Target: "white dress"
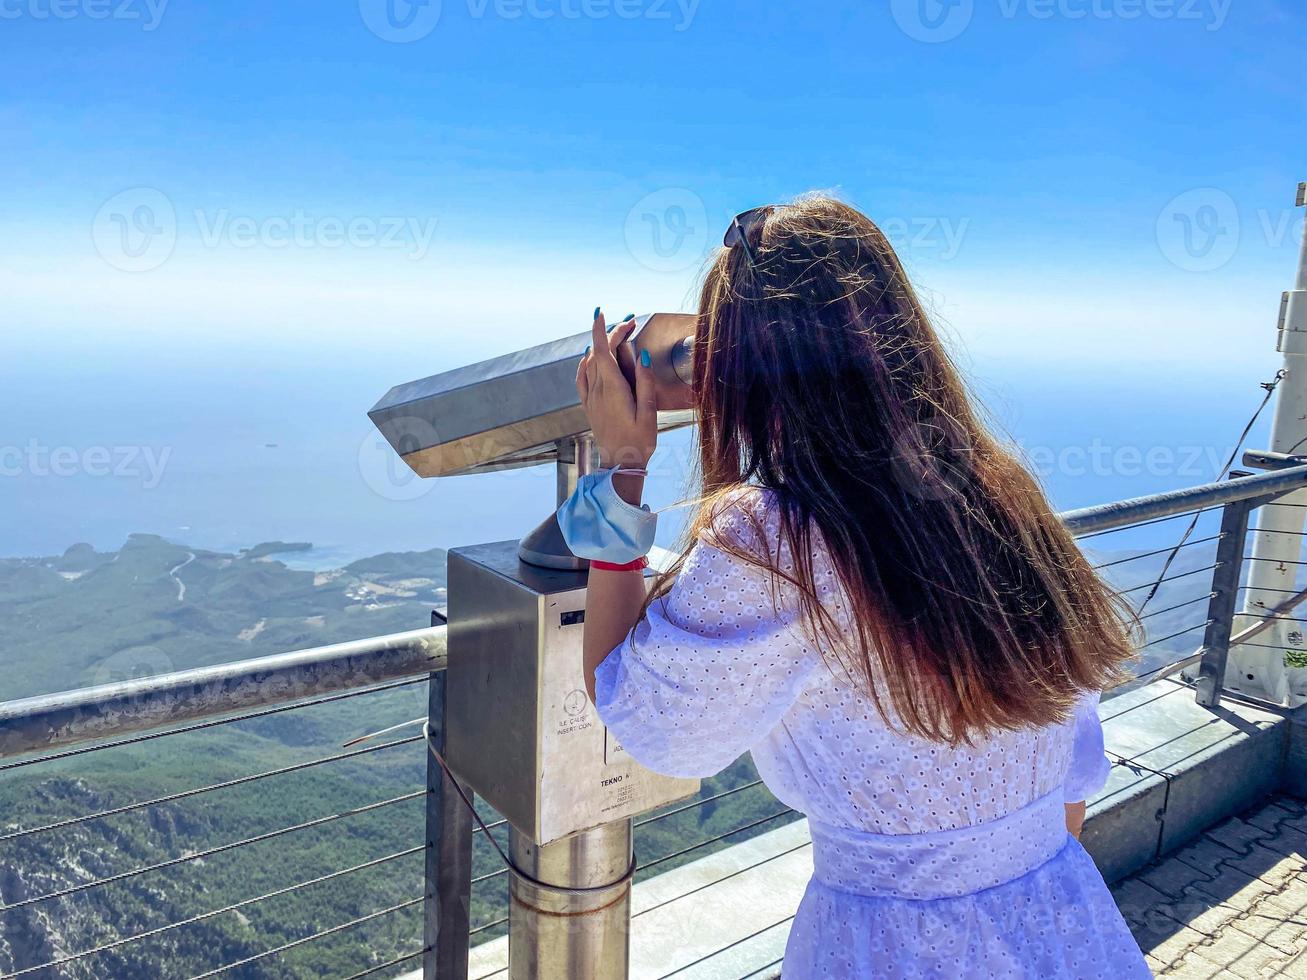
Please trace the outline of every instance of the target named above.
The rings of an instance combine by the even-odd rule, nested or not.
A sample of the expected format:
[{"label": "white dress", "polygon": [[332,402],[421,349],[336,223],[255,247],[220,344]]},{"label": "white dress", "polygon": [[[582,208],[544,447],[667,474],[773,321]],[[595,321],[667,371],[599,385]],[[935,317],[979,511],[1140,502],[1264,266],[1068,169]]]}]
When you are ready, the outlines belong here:
[{"label": "white dress", "polygon": [[[842,674],[827,667],[798,628],[792,595],[771,593],[765,572],[700,539],[671,591],[602,663],[596,673],[597,713],[632,756],[650,769],[677,776],[709,776],[726,768],[747,749],[772,794],[810,819],[815,870],[794,920],[784,959],[783,977],[934,978],[1147,978],[1151,974],[1091,858],[1066,830],[1063,803],[1084,800],[1104,785],[1108,771],[1094,694],[1085,698],[1070,724],[1001,735],[958,749],[892,732]],[[753,488],[736,496],[712,530],[756,548],[758,531],[745,518],[751,511],[775,547],[780,535],[773,497]],[[838,620],[841,610],[834,574],[818,543],[813,568],[824,600]]]}]

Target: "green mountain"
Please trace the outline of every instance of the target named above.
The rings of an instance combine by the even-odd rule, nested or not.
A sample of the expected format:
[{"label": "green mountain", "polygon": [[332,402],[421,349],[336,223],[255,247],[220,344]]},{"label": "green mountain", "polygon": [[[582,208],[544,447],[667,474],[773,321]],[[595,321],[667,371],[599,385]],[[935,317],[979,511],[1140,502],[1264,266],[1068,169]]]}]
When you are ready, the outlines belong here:
[{"label": "green mountain", "polygon": [[115,553],[102,554],[77,544],[57,558],[0,560],[0,633],[5,671],[0,680],[0,700],[235,660],[424,626],[432,604],[443,604],[445,557],[443,550],[384,556],[325,573],[291,569],[274,557],[307,545],[261,544],[236,555],[194,549],[153,536],[137,534]]},{"label": "green mountain", "polygon": [[[219,975],[239,980],[344,978],[422,948],[420,906],[407,907],[304,943],[306,938],[423,896],[425,755],[412,727],[367,744],[364,753],[308,765],[343,753],[343,741],[426,715],[426,684],[419,684],[88,753],[51,763],[0,770],[0,907],[0,975],[58,962],[22,975],[37,980],[184,980],[235,963]],[[0,560],[0,701],[422,627],[445,598],[444,551],[380,554],[325,573],[291,569],[276,557],[308,546],[271,542],[232,555],[193,548],[149,535],[133,535],[118,552],[100,553],[82,544],[52,558]],[[768,817],[783,809],[759,786],[644,825],[637,836],[642,864],[752,823],[757,827],[656,865],[653,874],[779,825]],[[502,934],[508,886],[498,855],[477,835],[474,872],[472,915],[476,943]],[[747,757],[704,786],[705,798],[753,782],[757,777]],[[417,967],[416,959],[370,975],[395,976]]]}]

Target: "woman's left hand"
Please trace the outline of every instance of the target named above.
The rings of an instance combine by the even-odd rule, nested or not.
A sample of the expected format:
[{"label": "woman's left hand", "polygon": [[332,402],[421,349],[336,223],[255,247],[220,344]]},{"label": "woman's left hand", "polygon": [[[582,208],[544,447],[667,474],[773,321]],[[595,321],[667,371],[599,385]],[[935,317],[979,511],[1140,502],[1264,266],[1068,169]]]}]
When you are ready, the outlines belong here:
[{"label": "woman's left hand", "polygon": [[597,444],[601,466],[608,468],[618,465],[635,468],[644,468],[655,451],[657,438],[656,389],[647,351],[640,351],[636,362],[636,384],[633,392],[616,359],[616,351],[635,327],[634,319],[621,322],[609,333],[601,310],[597,309],[592,329],[593,339],[592,345],[579,364],[576,380],[577,389]]}]

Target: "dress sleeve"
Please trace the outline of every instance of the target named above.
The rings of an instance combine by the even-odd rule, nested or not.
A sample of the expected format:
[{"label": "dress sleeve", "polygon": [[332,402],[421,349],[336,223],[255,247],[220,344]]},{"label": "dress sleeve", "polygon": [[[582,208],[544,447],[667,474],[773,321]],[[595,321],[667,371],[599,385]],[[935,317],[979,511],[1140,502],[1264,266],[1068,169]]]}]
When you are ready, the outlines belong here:
[{"label": "dress sleeve", "polygon": [[[671,591],[651,605],[646,616],[596,670],[596,706],[599,716],[634,760],[659,773],[683,777],[703,777],[719,773],[767,735],[777,725],[805,688],[821,659],[804,639],[793,614],[781,609],[769,572],[713,544],[712,537],[695,542]],[[731,516],[713,527],[730,534],[740,529]]]},{"label": "dress sleeve", "polygon": [[1064,803],[1074,803],[1086,800],[1102,789],[1106,782],[1111,768],[1111,763],[1105,753],[1103,732],[1098,712],[1100,693],[1094,692],[1085,696],[1077,706],[1073,720],[1074,732],[1070,763],[1064,783]]}]

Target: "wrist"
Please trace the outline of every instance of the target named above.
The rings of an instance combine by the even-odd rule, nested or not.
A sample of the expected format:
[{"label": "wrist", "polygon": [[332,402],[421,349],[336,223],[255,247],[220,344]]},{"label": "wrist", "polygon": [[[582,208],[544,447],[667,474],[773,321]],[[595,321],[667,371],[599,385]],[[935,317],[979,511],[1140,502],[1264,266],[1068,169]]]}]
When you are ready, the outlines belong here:
[{"label": "wrist", "polygon": [[641,503],[645,478],[643,474],[633,472],[629,473],[620,471],[614,475],[613,487],[618,496],[627,503],[638,507]]},{"label": "wrist", "polygon": [[641,571],[649,565],[649,560],[647,556],[643,556],[633,561],[625,563],[613,563],[595,559],[590,560],[590,569],[597,571],[612,571],[616,572]]},{"label": "wrist", "polygon": [[653,453],[631,447],[623,449],[607,449],[601,446],[597,452],[600,468],[609,469],[619,466],[630,469],[645,469]]}]

